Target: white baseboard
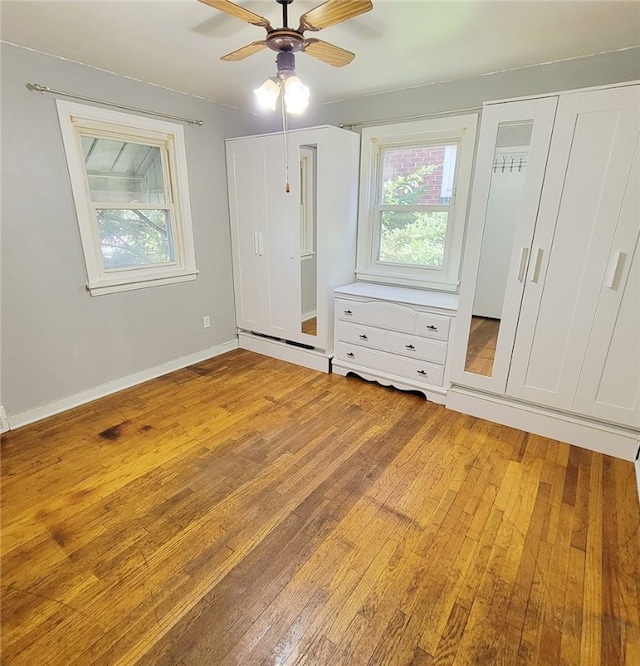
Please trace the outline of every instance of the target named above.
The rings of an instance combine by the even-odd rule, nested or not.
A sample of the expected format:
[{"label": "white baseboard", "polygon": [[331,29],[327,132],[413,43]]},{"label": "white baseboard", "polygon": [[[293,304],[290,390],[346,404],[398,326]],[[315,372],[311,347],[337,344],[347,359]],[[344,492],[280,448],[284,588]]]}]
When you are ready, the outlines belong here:
[{"label": "white baseboard", "polygon": [[313,349],[308,349],[289,344],[285,342],[251,334],[239,330],[239,347],[267,356],[326,373],[330,372],[330,355]]},{"label": "white baseboard", "polygon": [[8,423],[10,429],[15,429],[54,415],[139,384],[188,366],[204,361],[232,350],[238,348],[238,341],[235,339],[216,346],[182,357],[140,372],[107,382],[93,388],[46,404],[26,411],[9,416]]},{"label": "white baseboard", "polygon": [[446,407],[453,410],[577,446],[630,461],[636,461],[640,450],[640,433],[625,428],[580,418],[573,415],[557,412],[495,396],[476,392],[470,389],[455,386],[447,392]]},{"label": "white baseboard", "polygon": [[640,458],[637,458],[634,463],[635,467],[636,477],[638,492],[639,502],[640,500]]}]

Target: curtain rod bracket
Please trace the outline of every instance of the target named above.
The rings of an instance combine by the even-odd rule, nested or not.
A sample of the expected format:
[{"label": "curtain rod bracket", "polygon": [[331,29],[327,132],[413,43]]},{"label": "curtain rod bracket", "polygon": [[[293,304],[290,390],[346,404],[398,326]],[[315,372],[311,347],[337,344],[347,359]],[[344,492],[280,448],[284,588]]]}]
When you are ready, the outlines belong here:
[{"label": "curtain rod bracket", "polygon": [[47,93],[100,104],[124,110],[132,111],[163,118],[175,120],[197,126],[204,126],[204,120],[196,120],[182,117],[143,109],[136,107],[115,103],[74,94],[52,89],[50,87],[41,85],[37,83],[27,83],[26,88],[31,91],[43,93]]}]

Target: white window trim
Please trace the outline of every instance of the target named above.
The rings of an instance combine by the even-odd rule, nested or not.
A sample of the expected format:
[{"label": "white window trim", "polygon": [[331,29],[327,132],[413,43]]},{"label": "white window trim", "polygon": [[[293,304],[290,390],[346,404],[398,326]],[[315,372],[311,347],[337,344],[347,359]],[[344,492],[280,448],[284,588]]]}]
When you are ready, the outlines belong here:
[{"label": "white window trim", "polygon": [[[192,280],[197,276],[187,173],[187,163],[183,127],[177,124],[56,99],[60,124],[87,272],[87,290],[94,296]],[[87,191],[85,169],[79,129],[114,132],[125,137],[134,137],[167,147],[169,172],[166,187],[170,190],[173,218],[173,239],[175,259],[171,263],[115,270],[105,270],[100,247],[100,239],[91,201]]]},{"label": "white window trim", "polygon": [[[362,132],[361,169],[356,276],[359,280],[380,283],[434,289],[453,292],[459,288],[459,276],[472,170],[477,122],[477,113],[364,128]],[[376,205],[376,196],[380,150],[385,147],[416,144],[421,142],[440,143],[454,143],[458,144],[453,215],[448,226],[447,239],[443,269],[437,269],[386,264],[377,260]]]}]

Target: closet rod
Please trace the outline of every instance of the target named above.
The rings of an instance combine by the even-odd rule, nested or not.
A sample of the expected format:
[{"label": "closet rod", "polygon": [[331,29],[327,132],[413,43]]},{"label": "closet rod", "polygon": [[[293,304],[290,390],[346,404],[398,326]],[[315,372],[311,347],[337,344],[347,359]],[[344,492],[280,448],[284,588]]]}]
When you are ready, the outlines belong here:
[{"label": "closet rod", "polygon": [[26,83],[27,90],[43,93],[47,93],[100,104],[124,110],[132,111],[163,118],[175,120],[197,126],[204,126],[204,120],[195,120],[178,116],[148,110],[140,108],[106,101],[66,92],[52,89],[50,87],[41,85],[37,83]]},{"label": "closet rod", "polygon": [[369,125],[377,125],[381,123],[399,122],[424,119],[441,116],[451,116],[469,112],[477,112],[482,110],[483,106],[474,106],[472,107],[468,107],[432,113],[382,119],[347,123],[340,123],[339,128],[348,129],[356,127],[363,127]]}]

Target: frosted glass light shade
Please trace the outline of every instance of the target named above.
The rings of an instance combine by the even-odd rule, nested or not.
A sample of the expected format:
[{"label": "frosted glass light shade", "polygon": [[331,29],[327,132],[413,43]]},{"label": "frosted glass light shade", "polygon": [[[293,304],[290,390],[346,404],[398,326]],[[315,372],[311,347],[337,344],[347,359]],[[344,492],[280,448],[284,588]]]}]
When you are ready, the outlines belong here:
[{"label": "frosted glass light shade", "polygon": [[297,76],[291,76],[286,79],[284,86],[285,90],[284,95],[285,106],[288,113],[296,114],[300,113],[306,109],[308,105],[310,96],[310,91],[308,87],[303,84]]},{"label": "frosted glass light shade", "polygon": [[257,89],[253,91],[256,96],[259,105],[264,108],[275,110],[278,97],[280,93],[280,86],[276,82],[269,78]]}]

